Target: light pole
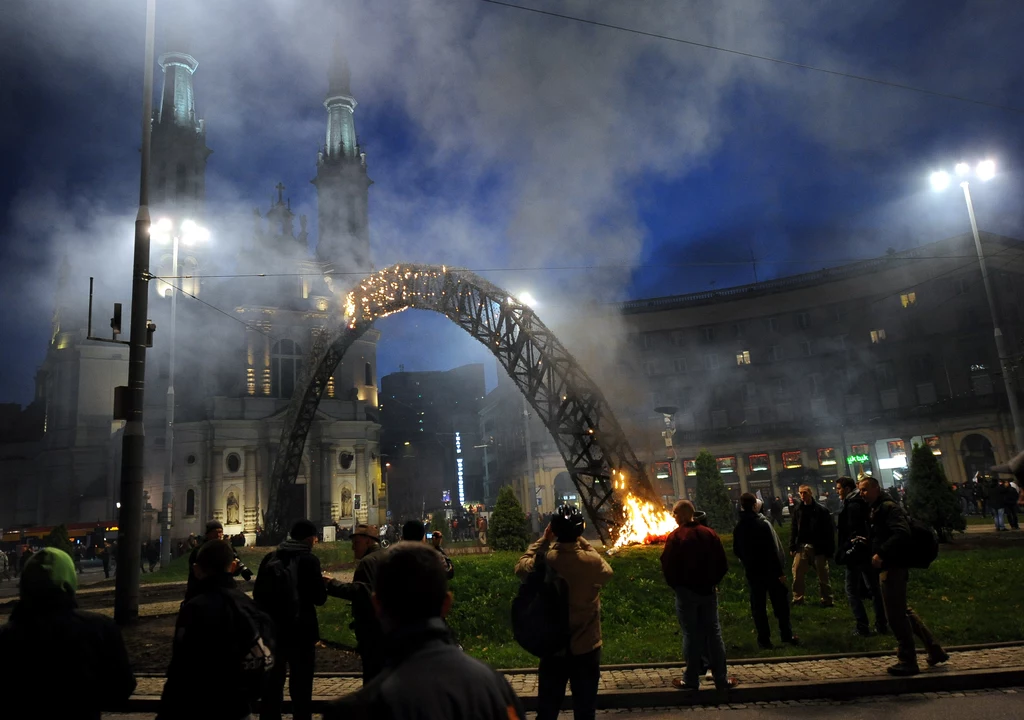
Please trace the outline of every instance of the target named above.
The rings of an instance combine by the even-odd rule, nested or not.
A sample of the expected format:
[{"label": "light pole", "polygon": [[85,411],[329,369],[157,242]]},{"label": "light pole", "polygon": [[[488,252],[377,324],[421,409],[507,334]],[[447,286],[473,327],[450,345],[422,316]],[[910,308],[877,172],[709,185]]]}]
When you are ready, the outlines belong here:
[{"label": "light pole", "polygon": [[[1005,338],[1001,330],[995,297],[988,271],[976,220],[968,179],[972,175],[982,181],[991,180],[995,174],[995,163],[991,160],[985,160],[978,163],[973,170],[967,163],[961,162],[956,165],[954,170],[957,177],[961,178],[960,186],[963,190],[982,276],[983,283],[994,329],[994,339],[1008,401],[1014,432],[1016,452],[1024,451],[1024,427],[1021,423],[1012,366],[1006,349]],[[930,178],[933,189],[940,192],[949,186],[951,177],[947,171],[936,171],[931,174]]]},{"label": "light pole", "polygon": [[663,416],[665,428],[662,433],[669,457],[671,462],[673,485],[677,500],[685,498],[685,480],[681,471],[679,461],[673,444],[673,440],[676,429],[674,419],[674,415],[679,411],[677,406],[659,406],[653,410]]},{"label": "light pole", "polygon": [[[170,542],[169,531],[172,527],[173,497],[173,457],[175,398],[174,382],[175,374],[176,330],[176,311],[178,291],[172,284],[165,281],[164,296],[170,295],[171,300],[169,362],[165,435],[166,461],[162,502],[163,520],[161,550],[161,567],[167,567],[170,562]],[[151,238],[162,244],[170,242],[172,246],[172,277],[179,278],[178,270],[179,242],[192,246],[207,240],[210,233],[191,220],[184,220],[177,228],[169,218],[163,218],[153,225]]]}]

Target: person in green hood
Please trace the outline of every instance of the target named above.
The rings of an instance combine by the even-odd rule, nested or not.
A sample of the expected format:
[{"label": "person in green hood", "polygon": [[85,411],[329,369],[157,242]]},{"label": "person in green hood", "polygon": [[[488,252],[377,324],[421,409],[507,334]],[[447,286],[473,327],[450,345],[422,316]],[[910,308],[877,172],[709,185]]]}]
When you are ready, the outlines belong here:
[{"label": "person in green hood", "polygon": [[[56,548],[45,548],[33,554],[26,563],[21,576],[19,598],[7,623],[0,628],[0,678],[17,678],[18,693],[23,698],[32,698],[38,716],[80,718],[87,720],[99,720],[102,711],[122,709],[136,685],[120,630],[109,617],[77,609],[76,594],[78,583],[74,562],[68,554]],[[26,668],[46,668],[46,672],[25,672]]]}]

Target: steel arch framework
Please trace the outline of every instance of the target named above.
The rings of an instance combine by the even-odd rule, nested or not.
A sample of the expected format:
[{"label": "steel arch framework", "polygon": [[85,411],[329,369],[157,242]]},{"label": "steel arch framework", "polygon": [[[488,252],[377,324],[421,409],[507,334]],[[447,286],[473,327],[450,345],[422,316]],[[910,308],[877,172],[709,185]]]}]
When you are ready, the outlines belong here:
[{"label": "steel arch framework", "polygon": [[328,381],[349,347],[379,318],[410,308],[430,310],[444,314],[491,350],[552,435],[592,523],[606,541],[622,519],[622,504],[615,499],[616,486],[660,506],[660,501],[599,388],[531,308],[515,300],[507,292],[467,270],[442,266],[399,264],[369,275],[348,295],[344,320],[334,328],[324,328],[318,335],[286,413],[272,475],[265,530],[273,537],[283,536],[286,530],[287,496],[281,489],[296,481],[307,436]]}]

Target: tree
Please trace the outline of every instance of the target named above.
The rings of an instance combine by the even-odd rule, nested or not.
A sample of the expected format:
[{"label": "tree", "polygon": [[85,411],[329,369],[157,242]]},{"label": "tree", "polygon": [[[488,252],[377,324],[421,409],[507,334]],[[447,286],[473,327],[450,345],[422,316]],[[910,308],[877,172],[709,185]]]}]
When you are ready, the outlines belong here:
[{"label": "tree", "polygon": [[697,483],[696,488],[696,509],[706,512],[708,525],[718,533],[731,532],[733,525],[733,505],[728,492],[721,477],[716,458],[706,450],[699,453],[695,461]]},{"label": "tree", "polygon": [[68,531],[65,525],[62,524],[55,527],[47,536],[44,541],[45,546],[61,550],[70,555],[74,554]]},{"label": "tree", "polygon": [[946,542],[951,540],[953,530],[964,531],[966,527],[966,521],[961,511],[960,503],[951,485],[946,478],[942,467],[928,446],[915,444],[912,452],[909,476],[907,483],[905,500],[909,514],[919,521],[935,529],[940,540]]},{"label": "tree", "polygon": [[496,550],[513,550],[524,551],[529,541],[526,518],[522,508],[511,486],[505,485],[500,490],[489,522],[489,535],[490,545]]}]

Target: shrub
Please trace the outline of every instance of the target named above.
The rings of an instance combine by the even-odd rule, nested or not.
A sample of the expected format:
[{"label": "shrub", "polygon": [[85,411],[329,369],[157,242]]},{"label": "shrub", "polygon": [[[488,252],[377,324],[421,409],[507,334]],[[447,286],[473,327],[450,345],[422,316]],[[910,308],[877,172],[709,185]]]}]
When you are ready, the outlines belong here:
[{"label": "shrub", "polygon": [[73,550],[68,531],[65,525],[62,524],[55,527],[47,536],[44,541],[45,546],[61,550],[69,555],[73,555]]},{"label": "shrub", "polygon": [[966,527],[966,520],[962,514],[960,503],[951,485],[945,477],[942,467],[928,446],[915,444],[912,451],[910,471],[906,491],[906,507],[911,516],[935,529],[941,541],[949,541],[953,530],[963,531]]},{"label": "shrub", "polygon": [[733,525],[733,505],[718,469],[717,460],[705,449],[699,453],[695,461],[697,481],[695,503],[697,509],[706,512],[708,525],[719,533],[726,533],[731,532]]},{"label": "shrub", "polygon": [[529,541],[526,518],[511,486],[506,485],[500,489],[489,525],[489,537],[490,545],[496,550],[511,550],[524,551]]}]

